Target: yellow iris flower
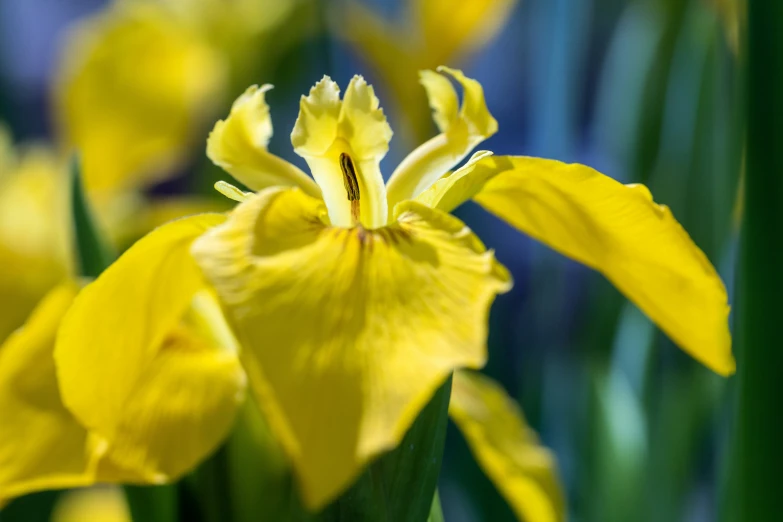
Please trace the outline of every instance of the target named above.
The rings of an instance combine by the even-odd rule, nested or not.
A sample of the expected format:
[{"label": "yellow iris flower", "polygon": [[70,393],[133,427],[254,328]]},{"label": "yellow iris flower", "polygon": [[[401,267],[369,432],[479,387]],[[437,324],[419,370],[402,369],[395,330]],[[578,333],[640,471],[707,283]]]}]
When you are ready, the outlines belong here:
[{"label": "yellow iris flower", "polygon": [[[109,459],[151,480],[171,479],[204,453],[236,411],[241,385],[232,357],[237,351],[201,347],[232,343],[196,343],[200,349],[179,349],[178,342],[166,342],[179,328],[195,297],[215,293],[240,347],[239,356],[253,394],[294,468],[306,506],[317,510],[345,490],[374,456],[395,447],[435,390],[456,370],[482,367],[486,360],[487,315],[494,296],[511,288],[510,275],[464,223],[447,213],[469,199],[562,253],[602,272],[687,352],[724,376],[734,371],[725,288],[710,263],[664,206],[656,204],[645,187],[623,185],[585,166],[535,158],[476,153],[461,167],[451,171],[498,126],[487,109],[481,85],[458,70],[444,68],[420,73],[440,133],[413,151],[384,182],[379,166],[392,134],[371,86],[355,76],[341,99],[338,86],[325,76],[303,100],[291,137],[295,151],[306,160],[314,178],[266,150],[273,130],[265,97],[269,87],[251,88],[236,101],[227,119],[217,123],[208,141],[208,156],[256,193],[219,183],[218,190],[241,203],[226,216],[202,215],[171,222],[143,238],[77,296],[62,322],[54,350],[61,401]],[[519,514],[535,521],[562,520],[564,513],[550,456],[538,446],[518,411],[496,386],[475,375],[456,374],[450,410],[483,467]],[[217,312],[204,324],[222,324]],[[461,104],[453,81],[463,88]]]}]

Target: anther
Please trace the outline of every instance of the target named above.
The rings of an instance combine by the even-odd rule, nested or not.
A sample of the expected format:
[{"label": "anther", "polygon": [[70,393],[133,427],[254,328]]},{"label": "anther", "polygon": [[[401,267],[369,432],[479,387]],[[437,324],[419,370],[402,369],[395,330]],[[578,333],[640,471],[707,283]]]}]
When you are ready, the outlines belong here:
[{"label": "anther", "polygon": [[340,167],[343,174],[344,185],[347,194],[347,198],[351,203],[351,212],[352,218],[355,224],[359,223],[360,213],[359,201],[360,199],[360,191],[355,167],[352,159],[347,153],[343,152],[339,156]]}]

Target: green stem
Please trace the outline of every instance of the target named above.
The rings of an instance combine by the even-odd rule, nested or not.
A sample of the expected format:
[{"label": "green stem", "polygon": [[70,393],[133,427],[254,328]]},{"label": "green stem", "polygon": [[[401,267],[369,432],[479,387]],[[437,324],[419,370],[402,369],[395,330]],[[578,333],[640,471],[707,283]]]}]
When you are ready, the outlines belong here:
[{"label": "green stem", "polygon": [[740,295],[738,441],[736,467],[739,506],[738,521],[774,520],[780,510],[780,471],[783,467],[783,424],[779,419],[779,401],[783,390],[780,372],[783,367],[783,350],[780,345],[780,329],[783,293],[783,247],[783,111],[783,1],[749,0],[748,6],[747,99],[747,148],[741,282]]}]

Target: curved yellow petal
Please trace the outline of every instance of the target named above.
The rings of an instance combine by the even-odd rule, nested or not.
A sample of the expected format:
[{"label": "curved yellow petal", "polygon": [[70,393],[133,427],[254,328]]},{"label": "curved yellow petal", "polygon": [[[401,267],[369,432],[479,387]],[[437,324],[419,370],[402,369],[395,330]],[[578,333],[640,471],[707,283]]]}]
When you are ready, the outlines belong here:
[{"label": "curved yellow petal", "polygon": [[137,187],[155,181],[173,173],[173,166],[182,159],[209,115],[222,98],[226,72],[221,56],[198,34],[185,24],[179,22],[167,8],[150,2],[115,2],[107,10],[77,26],[67,40],[54,91],[55,108],[60,130],[67,145],[80,151],[86,187],[90,190],[110,191]]},{"label": "curved yellow petal", "polygon": [[[367,228],[375,228],[385,225],[387,217],[387,204],[386,191],[380,168],[380,162],[387,152],[392,133],[372,88],[361,76],[354,76],[341,101],[339,86],[326,76],[313,87],[307,97],[302,96],[299,115],[291,135],[292,143],[296,152],[306,160],[315,179],[321,189],[332,225],[348,227],[360,223]],[[351,182],[349,171],[359,187],[354,195],[348,192],[348,186]]]},{"label": "curved yellow petal", "polygon": [[471,197],[482,206],[519,229],[565,255],[601,272],[661,328],[677,344],[695,358],[719,374],[730,375],[735,369],[728,323],[729,308],[725,288],[715,269],[666,207],[655,203],[649,191],[642,185],[624,185],[585,166],[544,159],[524,157],[493,156],[484,158],[438,182],[419,198],[422,202],[447,212]]},{"label": "curved yellow petal", "polygon": [[432,71],[421,71],[420,75],[422,83],[426,89],[433,115],[441,133],[420,146],[404,159],[391,175],[387,189],[390,210],[397,203],[417,196],[440,178],[461,161],[479,144],[497,131],[497,123],[487,108],[482,87],[478,81],[466,77],[461,71],[440,66],[437,71],[447,74],[459,82],[463,90],[463,104],[458,110],[458,97],[450,79],[446,76]]},{"label": "curved yellow petal", "polygon": [[565,498],[557,474],[555,459],[549,451],[539,444],[536,434],[528,427],[518,406],[496,382],[475,372],[461,371],[454,374],[449,413],[465,437],[472,452],[481,467],[510,505],[519,519],[528,522],[562,522],[566,520]]},{"label": "curved yellow petal", "polygon": [[77,283],[69,282],[57,287],[46,296],[34,311],[25,325],[14,333],[0,348],[0,463],[0,507],[11,498],[36,490],[75,487],[91,483],[93,475],[89,469],[89,456],[87,452],[87,432],[63,405],[58,389],[52,352],[56,333],[62,317],[78,292]]},{"label": "curved yellow petal", "polygon": [[252,387],[274,431],[293,462],[307,506],[318,509],[344,490],[372,457],[396,445],[433,392],[456,367],[482,367],[486,356],[485,343],[488,307],[496,294],[510,288],[509,276],[465,225],[455,218],[413,202],[398,207],[399,222],[377,230],[334,228],[324,225],[324,205],[297,190],[269,189],[238,205],[224,224],[214,228],[193,243],[193,254],[216,289],[243,349],[241,355]]},{"label": "curved yellow petal", "polygon": [[[173,479],[187,471],[214,449],[230,428],[244,389],[244,376],[220,315],[204,303],[202,291],[206,284],[188,251],[193,240],[210,227],[223,221],[223,216],[206,214],[172,222],[157,229],[134,245],[99,277],[82,291],[63,320],[58,336],[54,354],[63,402],[93,435],[98,446],[104,447],[115,467],[142,473],[145,482],[161,482]],[[124,475],[115,470],[111,476]]]},{"label": "curved yellow petal", "polygon": [[[238,359],[238,351],[233,344],[219,343],[208,331],[194,329],[200,322],[211,328],[215,321],[221,321],[218,305],[206,294],[197,294],[196,301],[201,301],[186,314],[184,324],[174,329],[167,337],[157,356],[135,385],[135,393],[126,400],[125,408],[117,429],[117,434],[109,446],[112,461],[127,468],[152,470],[148,480],[159,482],[172,480],[191,470],[198,461],[219,445],[231,428],[239,406],[244,399],[245,378]],[[203,317],[204,312],[215,316],[208,320]],[[203,310],[204,307],[214,307],[215,311]]]},{"label": "curved yellow petal", "polygon": [[261,87],[251,86],[233,103],[229,116],[225,119],[217,122],[207,141],[207,155],[211,160],[249,188],[256,191],[272,186],[298,186],[311,196],[320,197],[320,190],[314,181],[297,167],[279,157],[268,152],[267,147],[273,131],[269,108],[265,100],[265,93],[273,87],[267,84]]}]

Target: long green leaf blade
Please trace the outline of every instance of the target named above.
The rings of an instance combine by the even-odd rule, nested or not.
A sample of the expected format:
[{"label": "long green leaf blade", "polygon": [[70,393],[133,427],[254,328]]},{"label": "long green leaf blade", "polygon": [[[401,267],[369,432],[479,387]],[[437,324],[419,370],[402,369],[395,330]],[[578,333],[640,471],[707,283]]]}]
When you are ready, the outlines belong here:
[{"label": "long green leaf blade", "polygon": [[73,224],[77,272],[82,276],[96,278],[116,257],[112,249],[102,237],[89,204],[82,181],[81,169],[78,155],[74,155],[71,160],[70,168],[71,184],[71,218]]}]

